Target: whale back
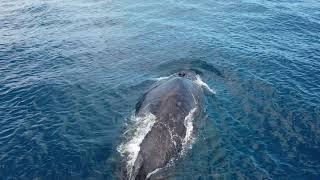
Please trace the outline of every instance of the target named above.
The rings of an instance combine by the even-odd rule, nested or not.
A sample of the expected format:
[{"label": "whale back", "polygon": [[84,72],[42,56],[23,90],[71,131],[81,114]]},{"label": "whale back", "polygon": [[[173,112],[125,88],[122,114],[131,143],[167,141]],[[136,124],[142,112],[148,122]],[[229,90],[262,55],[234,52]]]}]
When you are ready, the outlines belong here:
[{"label": "whale back", "polygon": [[147,113],[151,113],[156,116],[156,120],[152,128],[147,134],[140,145],[140,151],[134,165],[134,171],[132,175],[133,179],[145,179],[148,174],[159,168],[164,167],[170,160],[174,159],[179,152],[181,152],[183,140],[186,135],[185,119],[191,111],[193,109],[200,105],[202,93],[201,88],[188,79],[179,77],[176,77],[156,86],[146,93],[137,105],[136,116],[142,116]]}]

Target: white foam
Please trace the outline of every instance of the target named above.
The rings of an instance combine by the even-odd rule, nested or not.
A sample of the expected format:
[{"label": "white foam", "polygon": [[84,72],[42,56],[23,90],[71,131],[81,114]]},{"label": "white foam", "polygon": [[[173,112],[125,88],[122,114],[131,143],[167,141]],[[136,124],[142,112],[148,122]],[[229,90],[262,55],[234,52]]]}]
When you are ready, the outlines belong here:
[{"label": "white foam", "polygon": [[151,178],[149,177],[156,173],[163,168],[158,168],[156,169],[150,173],[146,176],[146,179]]},{"label": "white foam", "polygon": [[146,179],[150,178],[152,175],[158,173],[160,170],[168,168],[174,165],[174,162],[175,158],[173,158],[175,157],[171,158],[167,164],[163,167],[158,168],[151,172],[146,176]]},{"label": "white foam", "polygon": [[120,153],[122,156],[126,156],[127,158],[127,169],[129,176],[131,176],[134,164],[138,156],[138,154],[140,150],[140,145],[147,134],[151,129],[155,122],[156,118],[153,114],[149,113],[142,117],[134,117],[134,116],[131,118],[134,123],[135,124],[131,127],[133,128],[128,131],[133,131],[132,136],[128,141],[124,143],[119,145],[117,149]]},{"label": "white foam", "polygon": [[160,77],[156,78],[152,78],[152,80],[159,81],[160,81],[168,79],[174,75],[169,75],[171,76]]},{"label": "white foam", "polygon": [[196,75],[196,79],[197,80],[193,81],[201,87],[203,87],[207,89],[210,93],[215,94],[216,94],[216,91],[208,86],[208,84],[206,84],[206,83],[202,81],[201,77],[198,75]]},{"label": "white foam", "polygon": [[193,108],[188,114],[185,118],[184,123],[184,125],[186,129],[186,134],[183,140],[182,145],[182,154],[184,154],[188,148],[191,148],[191,146],[194,140],[193,133],[193,123],[194,115],[196,111],[196,108]]}]

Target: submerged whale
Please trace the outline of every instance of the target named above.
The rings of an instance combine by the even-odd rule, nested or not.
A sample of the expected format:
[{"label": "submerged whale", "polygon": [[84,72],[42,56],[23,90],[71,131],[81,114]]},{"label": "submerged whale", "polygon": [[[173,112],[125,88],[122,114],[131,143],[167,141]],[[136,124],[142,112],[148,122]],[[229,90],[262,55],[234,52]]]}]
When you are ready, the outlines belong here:
[{"label": "submerged whale", "polygon": [[[146,93],[143,96],[137,104],[136,107],[135,117],[142,119],[149,118],[147,122],[153,122],[144,124],[148,129],[145,135],[140,141],[138,145],[136,154],[131,157],[131,167],[127,169],[127,174],[125,179],[136,180],[148,179],[149,177],[160,169],[165,167],[172,161],[176,159],[186,150],[186,146],[192,138],[193,134],[193,119],[199,118],[203,111],[204,92],[201,84],[197,83],[199,76],[191,70],[179,72],[159,82]],[[127,148],[134,149],[134,145],[130,147],[128,144]]]}]

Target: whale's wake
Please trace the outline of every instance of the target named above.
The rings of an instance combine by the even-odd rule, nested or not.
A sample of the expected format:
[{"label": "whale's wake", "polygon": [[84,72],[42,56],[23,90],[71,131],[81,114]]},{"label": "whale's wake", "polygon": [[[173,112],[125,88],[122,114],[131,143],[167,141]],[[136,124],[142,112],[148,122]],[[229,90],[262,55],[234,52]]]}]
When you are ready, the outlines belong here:
[{"label": "whale's wake", "polygon": [[168,79],[172,77],[174,75],[171,75],[169,76],[160,77],[156,78],[152,78],[151,80],[160,81]]},{"label": "whale's wake", "polygon": [[195,108],[193,108],[188,114],[185,118],[184,123],[184,125],[186,129],[186,134],[182,142],[182,148],[181,155],[184,155],[186,153],[187,149],[191,148],[192,145],[195,139],[194,139],[195,137],[193,135],[193,128],[194,130],[193,123],[194,115],[197,109]]},{"label": "whale's wake", "polygon": [[211,93],[214,94],[216,94],[216,90],[213,89],[208,86],[208,84],[206,84],[206,83],[202,81],[201,77],[198,75],[196,75],[196,80],[194,82],[201,87],[203,87]]},{"label": "whale's wake", "polygon": [[125,157],[127,158],[127,172],[130,177],[131,175],[133,170],[134,164],[137,158],[138,154],[140,150],[140,145],[147,134],[151,129],[155,122],[156,118],[153,114],[149,113],[142,117],[131,116],[131,121],[133,121],[133,124],[131,128],[125,132],[125,135],[131,137],[129,140],[119,145],[117,149],[120,154]]}]

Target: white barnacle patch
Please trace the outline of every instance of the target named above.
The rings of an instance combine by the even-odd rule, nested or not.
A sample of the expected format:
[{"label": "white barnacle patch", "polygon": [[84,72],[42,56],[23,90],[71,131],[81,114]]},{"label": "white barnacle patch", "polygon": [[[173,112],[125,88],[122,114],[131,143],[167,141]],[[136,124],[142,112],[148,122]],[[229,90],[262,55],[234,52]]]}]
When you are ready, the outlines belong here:
[{"label": "white barnacle patch", "polygon": [[127,171],[129,176],[131,176],[134,165],[135,162],[138,156],[138,154],[140,150],[140,145],[147,134],[150,131],[154,124],[156,119],[156,116],[151,113],[148,113],[141,117],[136,117],[134,116],[130,119],[135,122],[134,123],[132,127],[126,132],[127,135],[130,134],[130,138],[129,136],[127,141],[119,145],[117,149],[120,153],[121,155],[126,157],[127,161]]}]

